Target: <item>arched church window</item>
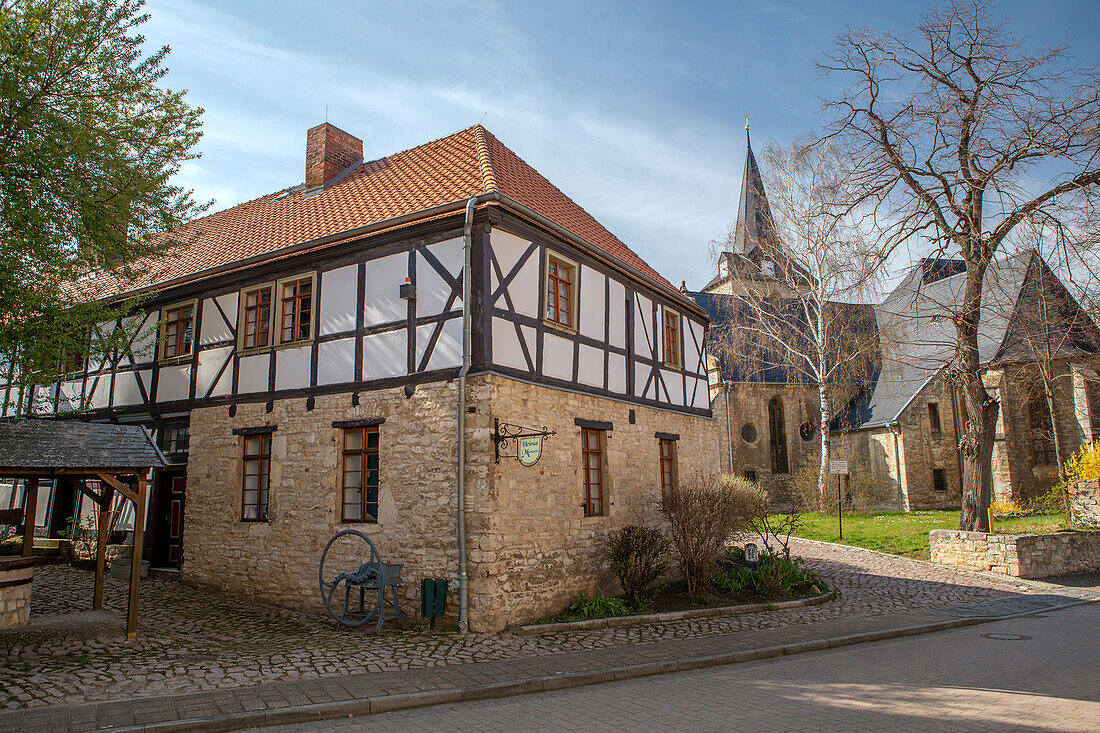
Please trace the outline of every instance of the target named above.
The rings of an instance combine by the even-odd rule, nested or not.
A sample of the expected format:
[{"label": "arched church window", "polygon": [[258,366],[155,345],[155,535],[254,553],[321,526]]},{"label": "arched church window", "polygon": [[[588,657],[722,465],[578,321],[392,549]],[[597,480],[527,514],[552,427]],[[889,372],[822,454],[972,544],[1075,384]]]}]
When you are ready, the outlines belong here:
[{"label": "arched church window", "polygon": [[782,401],[777,397],[773,397],[770,401],[768,406],[770,434],[772,466],[773,473],[780,474],[789,474],[789,466],[787,450],[787,441],[785,431]]}]

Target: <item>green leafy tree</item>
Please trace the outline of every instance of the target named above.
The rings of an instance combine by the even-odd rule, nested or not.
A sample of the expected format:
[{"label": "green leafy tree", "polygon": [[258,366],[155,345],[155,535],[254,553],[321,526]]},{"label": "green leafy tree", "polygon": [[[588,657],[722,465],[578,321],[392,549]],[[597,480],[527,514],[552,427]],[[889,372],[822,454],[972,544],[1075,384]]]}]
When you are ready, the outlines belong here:
[{"label": "green leafy tree", "polygon": [[146,54],[138,28],[148,19],[139,0],[0,0],[0,352],[5,372],[0,379],[24,388],[49,382],[65,371],[65,364],[90,353],[108,354],[122,347],[131,334],[112,325],[136,307],[142,283],[155,274],[156,262],[181,243],[166,234],[207,208],[194,202],[190,191],[170,182],[182,163],[198,156],[191,151],[201,136],[200,109],[186,105],[183,92],[162,88],[168,46]]}]

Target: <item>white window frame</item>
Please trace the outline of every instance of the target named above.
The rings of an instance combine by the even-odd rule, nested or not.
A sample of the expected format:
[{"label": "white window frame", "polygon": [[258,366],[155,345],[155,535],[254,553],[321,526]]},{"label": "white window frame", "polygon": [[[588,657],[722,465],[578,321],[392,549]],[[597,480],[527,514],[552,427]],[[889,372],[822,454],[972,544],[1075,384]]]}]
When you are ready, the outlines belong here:
[{"label": "white window frame", "polygon": [[[274,345],[289,347],[308,344],[315,340],[317,318],[320,305],[317,290],[317,271],[301,273],[276,280],[274,293],[276,309],[276,317],[274,321],[277,333],[272,336]],[[282,290],[284,285],[288,283],[307,279],[311,279],[311,308],[309,324],[309,336],[305,338],[289,340],[283,340],[283,305]]]},{"label": "white window frame", "polygon": [[[548,326],[572,334],[577,334],[579,327],[579,319],[580,315],[578,311],[580,266],[577,262],[547,247],[545,255],[542,282],[540,307],[541,311],[541,320]],[[569,300],[571,312],[571,325],[566,325],[547,317],[547,303],[549,280],[549,265],[552,258],[572,268],[573,279],[570,284],[571,288]]]},{"label": "white window frame", "polygon": [[[239,302],[237,328],[238,332],[237,347],[240,352],[254,353],[271,347],[274,342],[275,328],[279,320],[279,311],[281,307],[281,301],[276,301],[276,281],[270,281],[242,288],[238,294]],[[270,294],[271,312],[267,339],[266,343],[249,346],[245,346],[245,322],[246,294],[267,288]]]},{"label": "white window frame", "polygon": [[[191,358],[195,354],[196,346],[199,336],[197,328],[198,324],[198,298],[168,304],[162,307],[159,314],[157,348],[158,362],[172,364]],[[188,352],[169,356],[165,355],[166,342],[166,312],[184,307],[190,305],[192,309],[192,335]]]},{"label": "white window frame", "polygon": [[[684,364],[683,351],[684,342],[683,325],[685,320],[680,312],[665,305],[661,305],[660,310],[660,320],[659,324],[660,334],[661,354],[662,364],[668,368],[677,369],[682,369]],[[677,362],[669,361],[667,350],[666,337],[666,319],[668,314],[676,315],[677,321],[677,335],[679,342],[676,346],[677,350]]]}]

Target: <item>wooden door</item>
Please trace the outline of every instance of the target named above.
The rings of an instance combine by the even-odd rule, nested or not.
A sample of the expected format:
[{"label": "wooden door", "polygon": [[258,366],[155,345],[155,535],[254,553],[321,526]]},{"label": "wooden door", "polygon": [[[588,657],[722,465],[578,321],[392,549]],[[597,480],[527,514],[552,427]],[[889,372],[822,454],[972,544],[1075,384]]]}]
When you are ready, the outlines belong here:
[{"label": "wooden door", "polygon": [[161,471],[157,478],[154,501],[154,528],[152,560],[154,567],[179,568],[183,558],[183,531],[184,521],[186,474],[180,471]]}]

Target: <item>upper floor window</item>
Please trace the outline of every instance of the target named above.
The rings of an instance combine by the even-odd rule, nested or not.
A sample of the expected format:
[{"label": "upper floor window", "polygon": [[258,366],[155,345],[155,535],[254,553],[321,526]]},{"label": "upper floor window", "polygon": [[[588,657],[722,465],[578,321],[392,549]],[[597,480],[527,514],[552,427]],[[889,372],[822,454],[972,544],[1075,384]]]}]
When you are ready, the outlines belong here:
[{"label": "upper floor window", "polygon": [[163,426],[158,432],[158,443],[162,451],[166,454],[186,454],[189,449],[189,426],[185,425]]},{"label": "upper floor window", "polygon": [[585,489],[584,516],[598,516],[606,513],[605,498],[604,454],[603,447],[604,442],[603,431],[594,429],[582,428],[582,451]]},{"label": "upper floor window", "polygon": [[194,330],[195,301],[171,306],[162,309],[161,318],[161,359],[170,359],[188,356],[192,353]]},{"label": "upper floor window", "polygon": [[343,490],[342,517],[343,522],[377,522],[378,512],[379,470],[379,429],[375,427],[356,428],[345,429],[342,456],[342,486]]},{"label": "upper floor window", "polygon": [[87,347],[67,347],[62,348],[59,358],[59,366],[58,371],[61,376],[68,376],[82,373],[85,369],[87,364]]},{"label": "upper floor window", "polygon": [[930,429],[933,434],[937,434],[941,432],[941,423],[938,403],[928,403]]},{"label": "upper floor window", "polygon": [[281,281],[278,285],[280,305],[280,321],[279,342],[284,344],[312,339],[312,327],[314,276],[309,275]]},{"label": "upper floor window", "polygon": [[546,311],[546,319],[551,322],[569,328],[575,328],[574,307],[574,301],[576,278],[576,265],[550,253],[547,258]]},{"label": "upper floor window", "polygon": [[663,308],[663,317],[664,361],[669,366],[677,367],[681,366],[680,339],[680,315],[671,309]]},{"label": "upper floor window", "polygon": [[269,284],[244,290],[242,294],[241,325],[241,338],[240,349],[250,349],[268,346],[271,341],[271,314],[272,286]]}]

